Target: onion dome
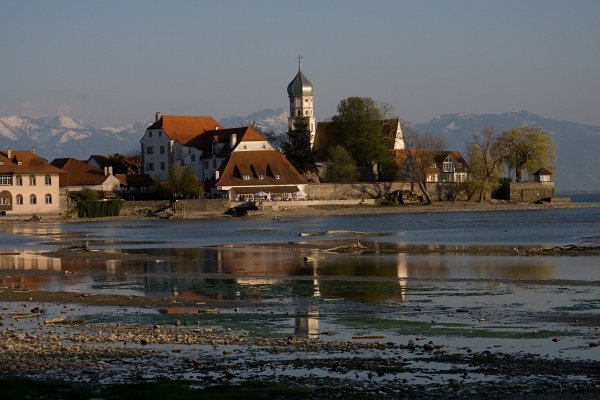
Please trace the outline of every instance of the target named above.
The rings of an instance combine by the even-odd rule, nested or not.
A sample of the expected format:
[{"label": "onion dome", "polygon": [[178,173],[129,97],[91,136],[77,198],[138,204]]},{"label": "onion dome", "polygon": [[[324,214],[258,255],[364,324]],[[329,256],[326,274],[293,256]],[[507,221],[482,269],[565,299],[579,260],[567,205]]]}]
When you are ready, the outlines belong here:
[{"label": "onion dome", "polygon": [[312,83],[308,80],[299,68],[298,72],[293,80],[289,84],[287,88],[287,93],[290,98],[294,97],[313,96],[314,90]]}]

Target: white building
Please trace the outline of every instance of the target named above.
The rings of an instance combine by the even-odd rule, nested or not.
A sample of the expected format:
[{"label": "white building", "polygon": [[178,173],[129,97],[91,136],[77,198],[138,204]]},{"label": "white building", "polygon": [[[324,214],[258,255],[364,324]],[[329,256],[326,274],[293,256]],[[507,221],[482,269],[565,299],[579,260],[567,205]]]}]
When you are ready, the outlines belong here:
[{"label": "white building", "polygon": [[9,215],[60,214],[59,199],[59,177],[61,170],[49,164],[47,160],[36,155],[34,151],[27,151],[6,149],[6,151],[0,151],[0,210]]},{"label": "white building", "polygon": [[187,165],[192,165],[198,162],[188,143],[205,132],[223,128],[224,127],[210,116],[199,116],[161,115],[156,113],[155,122],[147,128],[145,133],[141,140],[142,166],[142,173],[148,174],[153,179],[160,182],[169,181],[169,167],[175,163]]}]

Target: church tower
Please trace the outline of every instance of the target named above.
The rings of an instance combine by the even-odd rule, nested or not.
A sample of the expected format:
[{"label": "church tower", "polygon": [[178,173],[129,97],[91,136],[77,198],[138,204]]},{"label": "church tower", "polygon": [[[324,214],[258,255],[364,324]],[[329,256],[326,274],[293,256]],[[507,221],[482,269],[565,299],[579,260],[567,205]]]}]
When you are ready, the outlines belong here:
[{"label": "church tower", "polygon": [[302,56],[298,55],[298,72],[293,80],[289,84],[287,88],[290,104],[290,114],[288,118],[288,129],[294,129],[295,122],[300,118],[304,118],[308,120],[308,127],[310,134],[310,144],[312,149],[314,141],[316,125],[313,110],[313,99],[314,89],[312,84],[301,71],[301,62]]}]

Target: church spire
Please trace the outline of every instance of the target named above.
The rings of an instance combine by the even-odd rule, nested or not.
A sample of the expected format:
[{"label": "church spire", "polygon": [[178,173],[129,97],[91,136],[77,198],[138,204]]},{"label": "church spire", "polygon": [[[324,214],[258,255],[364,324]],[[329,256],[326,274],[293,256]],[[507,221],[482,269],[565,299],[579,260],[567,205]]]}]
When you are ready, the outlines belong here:
[{"label": "church spire", "polygon": [[287,88],[287,92],[289,97],[290,110],[290,114],[288,118],[288,123],[289,129],[294,129],[295,122],[299,119],[306,119],[308,123],[311,147],[313,145],[315,133],[315,119],[313,111],[313,102],[314,88],[312,84],[303,73],[301,69],[301,63],[303,56],[298,53],[298,71],[295,77],[289,84]]}]

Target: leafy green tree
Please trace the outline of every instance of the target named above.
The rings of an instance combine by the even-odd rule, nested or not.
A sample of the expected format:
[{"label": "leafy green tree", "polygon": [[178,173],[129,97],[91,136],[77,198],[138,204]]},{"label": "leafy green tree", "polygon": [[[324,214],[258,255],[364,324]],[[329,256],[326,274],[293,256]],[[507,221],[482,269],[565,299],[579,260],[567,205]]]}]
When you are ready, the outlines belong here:
[{"label": "leafy green tree", "polygon": [[346,148],[359,167],[372,167],[376,165],[384,164],[392,158],[393,139],[384,135],[382,112],[379,105],[370,97],[350,97],[341,101],[337,108],[338,114],[333,117],[331,128],[333,135],[336,139],[336,143]]},{"label": "leafy green tree", "polygon": [[501,185],[502,165],[504,156],[498,138],[495,136],[493,128],[489,127],[480,132],[473,132],[473,142],[467,145],[467,158],[470,167],[469,182],[474,192],[478,194],[478,202],[483,202],[486,193],[490,193],[496,189]]},{"label": "leafy green tree", "polygon": [[521,182],[523,170],[527,171],[530,178],[538,168],[547,166],[553,162],[555,158],[555,143],[551,136],[540,128],[525,127],[521,127],[505,131],[498,140],[498,145],[501,149],[503,156],[503,160],[511,177],[514,171],[516,182]]},{"label": "leafy green tree", "polygon": [[297,118],[295,121],[294,127],[289,129],[287,133],[287,136],[281,147],[286,157],[294,166],[298,171],[302,172],[310,170],[314,167],[315,162],[314,155],[311,149],[310,142],[310,137],[309,118]]},{"label": "leafy green tree", "polygon": [[190,166],[174,163],[169,169],[169,185],[173,197],[197,198],[203,195],[203,187],[199,182],[193,170]]},{"label": "leafy green tree", "polygon": [[339,145],[335,145],[330,151],[328,159],[326,163],[326,169],[325,180],[328,182],[357,182],[358,176],[356,165],[350,153],[343,147]]}]

